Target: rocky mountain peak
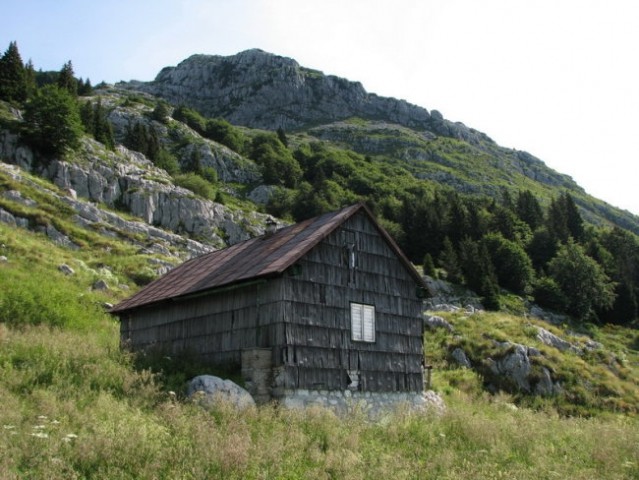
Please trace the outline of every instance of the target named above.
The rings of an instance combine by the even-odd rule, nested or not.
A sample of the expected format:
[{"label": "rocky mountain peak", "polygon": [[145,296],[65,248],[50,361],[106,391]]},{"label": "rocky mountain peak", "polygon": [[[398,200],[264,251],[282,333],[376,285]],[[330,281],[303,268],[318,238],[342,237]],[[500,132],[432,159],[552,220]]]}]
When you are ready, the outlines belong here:
[{"label": "rocky mountain peak", "polygon": [[[441,125],[444,119],[435,118],[433,122],[427,109],[413,105],[403,100],[382,97],[366,92],[362,84],[301,66],[295,60],[255,49],[250,49],[231,56],[194,55],[181,62],[176,66],[164,68],[152,82],[132,82],[121,86],[143,91],[166,99],[170,102],[189,106],[210,117],[223,117],[232,123],[254,128],[276,129],[280,127],[290,130],[357,117],[387,121],[408,127],[424,130]],[[445,128],[451,129],[452,123]]]}]

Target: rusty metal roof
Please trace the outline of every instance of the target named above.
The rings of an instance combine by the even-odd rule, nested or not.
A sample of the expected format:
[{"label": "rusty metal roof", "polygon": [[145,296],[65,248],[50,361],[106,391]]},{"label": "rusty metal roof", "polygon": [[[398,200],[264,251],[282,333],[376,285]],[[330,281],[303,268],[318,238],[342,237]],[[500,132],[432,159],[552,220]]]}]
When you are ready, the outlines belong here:
[{"label": "rusty metal roof", "polygon": [[281,229],[270,235],[265,235],[242,242],[221,250],[205,254],[187,261],[168,272],[113,308],[110,312],[119,314],[128,310],[217,288],[275,275],[281,274],[348,219],[358,212],[365,212],[419,285],[425,286],[421,277],[390,236],[375,220],[372,214],[364,204],[360,203],[345,208],[339,211],[322,215]]}]

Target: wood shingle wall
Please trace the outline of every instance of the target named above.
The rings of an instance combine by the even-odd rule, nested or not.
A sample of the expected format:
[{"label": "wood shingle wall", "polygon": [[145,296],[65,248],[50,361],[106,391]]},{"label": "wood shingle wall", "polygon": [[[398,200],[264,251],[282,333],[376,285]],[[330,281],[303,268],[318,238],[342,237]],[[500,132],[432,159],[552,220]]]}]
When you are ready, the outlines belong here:
[{"label": "wood shingle wall", "polygon": [[[343,390],[354,389],[376,392],[417,392],[423,389],[423,351],[421,301],[417,295],[415,273],[410,272],[378,230],[368,214],[363,209],[347,219],[306,253],[282,275],[265,277],[182,298],[170,299],[121,314],[121,337],[135,350],[156,348],[168,354],[176,354],[183,351],[199,354],[203,360],[215,364],[242,366],[252,382],[260,380],[260,395],[266,395],[267,383],[272,381],[277,389]],[[351,325],[351,302],[375,307],[375,342],[353,341]],[[273,376],[265,371],[270,350]]]},{"label": "wood shingle wall", "polygon": [[[299,275],[283,278],[283,297],[288,304],[285,326],[286,348],[283,357],[287,375],[285,387],[291,388],[345,390],[351,381],[348,372],[358,372],[360,389],[371,391],[419,391],[423,388],[422,365],[423,356],[421,302],[417,297],[415,282],[365,215],[357,214],[313,249],[300,261],[301,271]],[[350,309],[351,302],[375,306],[376,330],[375,343],[352,341]],[[355,243],[355,267],[350,269],[348,243]]]}]

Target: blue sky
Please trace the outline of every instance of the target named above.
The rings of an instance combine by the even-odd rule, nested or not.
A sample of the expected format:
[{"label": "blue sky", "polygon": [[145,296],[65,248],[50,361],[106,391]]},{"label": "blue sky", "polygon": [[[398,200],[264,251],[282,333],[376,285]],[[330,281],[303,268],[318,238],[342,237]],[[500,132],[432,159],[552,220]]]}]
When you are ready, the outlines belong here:
[{"label": "blue sky", "polygon": [[528,151],[553,168],[574,178],[587,192],[639,215],[637,113],[639,109],[639,67],[636,56],[639,45],[639,3],[629,0],[324,0],[113,0],[103,2],[71,0],[24,0],[3,2],[3,26],[0,30],[0,49],[5,50],[10,41],[16,40],[24,61],[31,59],[37,69],[58,70],[70,59],[78,76],[97,81],[152,80],[163,66],[174,65],[194,53],[229,55],[253,47],[294,58],[303,65],[360,82],[369,92],[400,98],[427,108],[440,110],[445,117],[485,132],[501,145]]}]

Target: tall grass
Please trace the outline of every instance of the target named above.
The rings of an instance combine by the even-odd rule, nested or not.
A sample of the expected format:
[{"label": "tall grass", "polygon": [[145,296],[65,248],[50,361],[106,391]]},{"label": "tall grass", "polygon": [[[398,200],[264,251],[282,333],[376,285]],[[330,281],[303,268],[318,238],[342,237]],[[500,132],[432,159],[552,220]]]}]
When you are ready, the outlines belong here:
[{"label": "tall grass", "polygon": [[454,388],[445,396],[448,408],[442,416],[399,410],[373,423],[360,413],[341,418],[326,410],[291,411],[269,406],[240,411],[222,402],[209,412],[188,401],[177,401],[149,371],[133,369],[133,358],[118,349],[116,325],[105,320],[102,328],[83,333],[40,325],[15,329],[0,325],[0,478],[104,478],[119,478],[340,479],[390,478],[397,479],[569,478],[573,479],[636,478],[639,474],[639,430],[637,420],[622,415],[587,419],[561,417],[553,413],[514,408],[507,397],[472,396]]},{"label": "tall grass", "polygon": [[[35,271],[28,272],[7,268],[0,267],[1,278],[0,283],[0,321],[12,326],[31,324],[43,324],[60,327],[65,326],[75,328],[92,328],[97,318],[104,315],[100,308],[96,298],[90,295],[84,290],[73,286],[70,282],[61,281],[62,274],[52,275],[38,275]],[[38,270],[38,266],[34,266],[34,270]]]}]

